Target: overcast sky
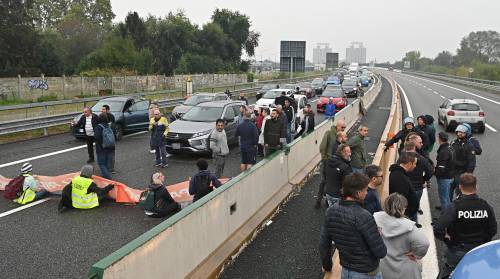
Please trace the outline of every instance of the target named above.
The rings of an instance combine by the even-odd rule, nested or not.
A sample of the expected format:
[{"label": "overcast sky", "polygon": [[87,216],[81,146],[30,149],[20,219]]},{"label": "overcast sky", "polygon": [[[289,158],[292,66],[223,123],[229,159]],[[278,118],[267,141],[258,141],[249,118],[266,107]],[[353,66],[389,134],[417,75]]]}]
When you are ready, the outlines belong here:
[{"label": "overcast sky", "polygon": [[163,16],[172,11],[183,9],[192,22],[201,25],[208,22],[212,13],[215,8],[226,8],[239,11],[249,16],[252,22],[252,28],[261,33],[260,45],[256,52],[257,59],[279,57],[279,40],[307,40],[307,59],[312,61],[312,50],[317,42],[328,42],[335,52],[339,52],[341,59],[345,58],[345,49],[349,46],[351,41],[362,41],[367,49],[367,59],[382,62],[399,60],[408,50],[420,50],[425,57],[435,57],[438,52],[445,50],[455,52],[461,39],[471,31],[486,30],[500,31],[500,0],[415,0],[411,1],[401,0],[359,0],[353,1],[321,0],[294,1],[230,0],[111,0],[113,10],[116,15],[115,21],[122,21],[129,11],[137,11],[143,18],[148,15]]}]

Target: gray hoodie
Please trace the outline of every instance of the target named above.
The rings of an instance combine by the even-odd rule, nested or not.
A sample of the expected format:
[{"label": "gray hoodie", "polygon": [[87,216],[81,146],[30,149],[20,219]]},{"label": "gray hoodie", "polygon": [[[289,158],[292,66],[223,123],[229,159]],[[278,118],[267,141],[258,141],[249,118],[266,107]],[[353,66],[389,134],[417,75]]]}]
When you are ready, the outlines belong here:
[{"label": "gray hoodie", "polygon": [[406,253],[411,252],[419,259],[425,256],[430,244],[423,232],[416,227],[414,222],[406,218],[398,218],[388,215],[385,211],[374,213],[374,217],[387,249],[387,256],[381,260],[380,265],[381,272],[384,279],[395,279],[404,278],[411,279],[413,278],[418,279],[422,278],[422,265],[420,260],[414,261],[409,259]]},{"label": "gray hoodie", "polygon": [[227,142],[227,138],[226,134],[224,130],[221,132],[217,131],[217,129],[214,129],[210,135],[210,148],[213,152],[214,155],[227,155],[229,152],[229,150]]}]

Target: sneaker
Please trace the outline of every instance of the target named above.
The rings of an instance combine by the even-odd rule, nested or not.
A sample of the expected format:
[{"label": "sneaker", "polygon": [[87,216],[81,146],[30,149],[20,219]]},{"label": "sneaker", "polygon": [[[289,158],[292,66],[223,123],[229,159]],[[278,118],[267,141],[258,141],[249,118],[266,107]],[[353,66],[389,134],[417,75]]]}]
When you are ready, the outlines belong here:
[{"label": "sneaker", "polygon": [[418,213],[421,215],[423,215],[423,211],[420,209],[419,208]]},{"label": "sneaker", "polygon": [[155,150],[151,150],[149,151],[151,154],[155,154]]},{"label": "sneaker", "polygon": [[159,165],[163,168],[167,168],[168,167],[168,163],[163,164]]},{"label": "sneaker", "polygon": [[172,156],[170,153],[167,153],[166,156],[166,158],[168,158]]},{"label": "sneaker", "polygon": [[156,162],[155,167],[161,167],[162,165],[162,163],[157,163]]}]

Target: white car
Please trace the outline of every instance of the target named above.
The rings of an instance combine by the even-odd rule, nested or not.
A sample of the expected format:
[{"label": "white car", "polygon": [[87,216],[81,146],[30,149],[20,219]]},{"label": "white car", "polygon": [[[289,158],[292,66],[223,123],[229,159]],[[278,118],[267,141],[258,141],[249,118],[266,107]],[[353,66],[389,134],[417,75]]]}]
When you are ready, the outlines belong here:
[{"label": "white car", "polygon": [[485,129],[485,114],[484,112],[476,101],[469,99],[449,99],[444,101],[441,105],[438,110],[438,123],[443,124],[446,131],[453,131],[459,124],[463,123],[467,123],[476,131],[480,133],[484,133]]},{"label": "white car", "polygon": [[259,107],[269,107],[273,105],[274,105],[275,101],[276,98],[282,95],[282,92],[285,92],[286,95],[289,96],[293,93],[293,90],[287,89],[272,89],[268,91],[255,103]]}]

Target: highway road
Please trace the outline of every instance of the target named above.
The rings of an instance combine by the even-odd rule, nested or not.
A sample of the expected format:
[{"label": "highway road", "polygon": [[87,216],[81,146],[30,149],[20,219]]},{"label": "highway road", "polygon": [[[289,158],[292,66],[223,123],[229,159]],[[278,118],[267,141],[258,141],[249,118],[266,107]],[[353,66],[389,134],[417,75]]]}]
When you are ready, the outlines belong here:
[{"label": "highway road", "polygon": [[[500,155],[499,145],[500,135],[498,132],[500,127],[500,95],[495,94],[452,84],[404,74],[396,73],[390,73],[404,90],[407,96],[414,117],[423,114],[431,114],[437,120],[437,110],[440,104],[447,98],[464,98],[476,100],[481,106],[485,112],[486,118],[487,128],[484,134],[474,134],[480,140],[483,150],[483,154],[477,157],[477,166],[474,173],[478,179],[478,189],[479,195],[490,203],[496,211],[497,222],[500,222],[500,193],[497,188],[498,186],[498,159]],[[429,192],[429,199],[432,218],[437,218],[441,213],[434,208],[439,204],[437,190],[437,183],[433,177],[433,186]],[[438,256],[440,260],[443,255],[444,246],[441,242],[436,241]],[[443,126],[437,124],[436,120],[436,127],[437,133],[444,131]],[[407,103],[406,100],[403,104],[405,116],[408,115]],[[435,160],[436,156],[437,144],[431,154],[431,158]],[[453,133],[449,133],[450,139],[457,138]],[[430,223],[424,223],[423,226],[430,229]],[[494,239],[499,239],[498,234]]]},{"label": "highway road", "polygon": [[[92,264],[113,252],[164,220],[148,218],[136,207],[108,202],[96,209],[85,211],[72,210],[62,213],[57,212],[58,196],[52,196],[50,200],[0,218],[0,230],[3,239],[0,243],[2,258],[0,262],[1,278],[8,278],[33,278],[81,278],[87,273]],[[7,177],[18,176],[23,159],[38,157],[30,160],[34,167],[35,174],[53,176],[78,171],[87,159],[87,151],[83,142],[75,140],[69,133],[27,141],[0,145],[0,174]],[[149,133],[141,133],[129,136],[117,144],[116,157],[116,174],[113,179],[135,188],[146,188],[150,176],[154,169],[154,154],[149,153]],[[168,184],[172,184],[185,181],[196,172],[196,156],[177,155],[170,158],[169,166],[165,171]],[[240,153],[237,147],[233,147],[226,163],[225,176],[233,177],[239,174]],[[0,214],[8,212],[17,207],[16,203],[0,198]],[[316,115],[316,123],[323,121],[323,115]],[[315,98],[309,101],[315,110]]]}]

